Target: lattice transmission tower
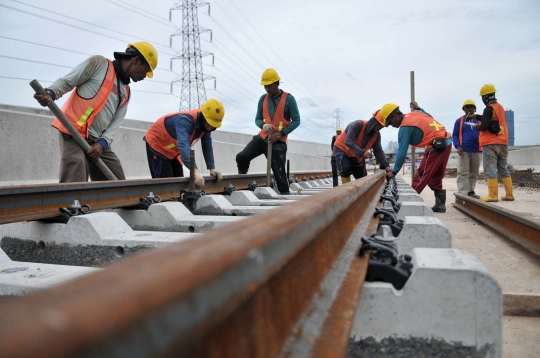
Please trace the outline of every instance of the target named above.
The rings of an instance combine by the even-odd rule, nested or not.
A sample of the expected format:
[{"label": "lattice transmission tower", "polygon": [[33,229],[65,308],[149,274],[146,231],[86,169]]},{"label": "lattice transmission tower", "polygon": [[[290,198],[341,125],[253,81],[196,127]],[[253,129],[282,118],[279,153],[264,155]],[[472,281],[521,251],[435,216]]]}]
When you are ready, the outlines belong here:
[{"label": "lattice transmission tower", "polygon": [[208,5],[208,15],[210,15],[210,4],[207,2],[199,2],[195,0],[182,0],[175,4],[170,10],[169,19],[172,20],[172,11],[182,9],[182,27],[176,30],[170,37],[170,44],[172,48],[172,37],[177,36],[182,36],[182,50],[172,57],[170,66],[172,71],[172,60],[182,59],[182,73],[171,82],[171,94],[174,83],[181,81],[180,110],[186,110],[199,108],[202,103],[206,100],[206,92],[204,81],[211,79],[215,81],[215,77],[203,75],[203,67],[202,58],[206,56],[212,56],[212,66],[214,62],[213,53],[206,51],[202,51],[200,44],[200,34],[210,32],[210,42],[212,39],[212,34],[211,29],[204,28],[199,26],[198,15],[198,7],[204,6]]},{"label": "lattice transmission tower", "polygon": [[343,117],[343,112],[340,108],[336,108],[332,113],[335,126],[335,129],[340,128],[341,128],[341,121]]}]

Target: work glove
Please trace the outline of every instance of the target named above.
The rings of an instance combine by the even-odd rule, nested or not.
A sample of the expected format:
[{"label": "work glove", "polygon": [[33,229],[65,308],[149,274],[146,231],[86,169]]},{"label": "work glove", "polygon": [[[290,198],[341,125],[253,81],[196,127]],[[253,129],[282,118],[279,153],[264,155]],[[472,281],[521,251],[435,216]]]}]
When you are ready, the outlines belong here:
[{"label": "work glove", "polygon": [[267,133],[273,133],[274,129],[274,126],[270,124],[264,124],[262,128],[263,131]]},{"label": "work glove", "polygon": [[215,169],[211,169],[210,171],[210,175],[214,177],[218,182],[222,180],[222,174],[216,170]]},{"label": "work glove", "polygon": [[198,169],[194,169],[195,173],[194,175],[195,177],[195,185],[197,189],[202,189],[200,188],[204,187],[205,181],[202,175],[199,171]]}]

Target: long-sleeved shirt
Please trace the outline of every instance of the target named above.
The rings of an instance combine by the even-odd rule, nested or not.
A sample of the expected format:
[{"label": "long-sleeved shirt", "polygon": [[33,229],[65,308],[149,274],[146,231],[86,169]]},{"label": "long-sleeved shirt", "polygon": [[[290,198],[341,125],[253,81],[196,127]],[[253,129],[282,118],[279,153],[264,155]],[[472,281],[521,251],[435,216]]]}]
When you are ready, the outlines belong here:
[{"label": "long-sleeved shirt", "polygon": [[[399,172],[407,156],[408,149],[409,145],[418,145],[423,139],[423,132],[420,128],[416,127],[400,127],[398,133],[398,140],[399,146],[398,151],[396,156],[396,160],[392,172],[395,174]],[[446,140],[447,147],[453,142],[451,137]],[[417,110],[426,114],[432,116],[419,107]]]},{"label": "long-sleeved shirt", "polygon": [[469,152],[476,153],[480,152],[479,147],[479,132],[466,123],[467,122],[475,124],[479,123],[478,119],[482,120],[480,115],[474,117],[476,118],[465,119],[462,126],[462,145],[460,145],[459,140],[459,133],[461,121],[461,118],[458,118],[455,123],[452,136],[454,147],[457,149],[462,148],[464,152]]},{"label": "long-sleeved shirt", "polygon": [[488,130],[490,121],[492,120],[493,116],[493,109],[492,107],[488,105],[484,110],[482,116],[477,116],[478,120],[482,122],[481,123],[480,126],[476,129],[479,131],[484,131]]},{"label": "long-sleeved shirt", "polygon": [[[367,122],[367,126],[364,137],[360,146],[357,145],[356,141],[361,131],[365,121],[358,120],[349,124],[346,129],[345,145],[355,154],[361,158],[365,152],[365,149],[369,141],[376,135],[378,137],[372,147],[374,155],[380,165],[380,168],[383,169],[389,166],[386,156],[382,148],[381,141],[381,137],[380,133],[375,131],[375,126],[377,122],[376,118],[372,118]],[[345,154],[340,148],[334,145],[333,150],[333,155],[336,156],[341,154]],[[353,164],[363,165],[363,161],[359,162],[354,157]]]},{"label": "long-sleeved shirt", "polygon": [[[283,129],[283,133],[286,135],[290,134],[293,131],[300,125],[300,116],[296,101],[294,97],[289,93],[285,105],[284,114],[284,118],[291,121],[287,127]],[[258,127],[262,129],[263,125],[265,124],[263,120],[263,104],[266,94],[260,97],[258,104],[257,111],[255,119],[255,123]],[[281,93],[279,96],[274,98],[270,97],[268,102],[269,112],[272,117],[278,104],[281,97]],[[268,140],[268,136],[264,141],[267,142]]]},{"label": "long-sleeved shirt", "polygon": [[[211,132],[204,131],[204,119],[199,112],[198,125],[196,129],[195,124],[192,117],[187,114],[178,114],[165,118],[165,127],[169,135],[177,140],[177,146],[184,166],[185,165],[188,169],[190,165],[190,138],[193,131],[195,128],[195,138],[198,138],[203,131],[205,132],[204,136],[201,139],[201,145],[205,161],[208,169],[215,169]],[[197,168],[196,163],[194,168]]]},{"label": "long-sleeved shirt", "polygon": [[[97,55],[90,57],[78,65],[70,72],[57,80],[48,88],[54,92],[56,99],[58,99],[75,88],[78,94],[84,98],[91,98],[96,95],[106,75],[108,67],[108,60],[104,57]],[[89,134],[105,148],[109,146],[113,141],[116,133],[127,112],[127,104],[130,98],[126,98],[126,85],[121,81],[115,81],[111,92],[104,107],[94,118],[92,123],[89,128]],[[121,100],[119,104],[117,83],[120,83]]]}]

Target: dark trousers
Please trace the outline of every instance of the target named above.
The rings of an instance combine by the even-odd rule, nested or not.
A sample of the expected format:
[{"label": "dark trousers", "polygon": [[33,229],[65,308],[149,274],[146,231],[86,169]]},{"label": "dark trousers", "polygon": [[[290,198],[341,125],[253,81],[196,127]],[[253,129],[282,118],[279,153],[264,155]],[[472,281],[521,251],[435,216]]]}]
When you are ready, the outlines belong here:
[{"label": "dark trousers", "polygon": [[170,160],[162,157],[153,151],[149,144],[145,142],[146,144],[147,158],[150,171],[152,178],[159,178],[180,177],[184,177],[183,171],[183,167],[180,163],[177,158]]},{"label": "dark trousers", "polygon": [[[89,175],[92,181],[104,181],[108,180],[94,162],[88,159],[85,152],[71,136],[60,132],[60,143],[61,157],[59,179],[59,183],[80,182],[87,182]],[[110,147],[104,149],[100,158],[119,180],[126,180],[125,175],[119,159]],[[94,139],[88,138],[87,143],[91,145],[95,143]]]},{"label": "dark trousers", "polygon": [[452,149],[451,143],[443,152],[438,152],[434,150],[426,151],[412,183],[412,188],[420,194],[427,184],[432,190],[442,190],[442,180],[444,177],[448,160]]},{"label": "dark trousers", "polygon": [[[286,173],[285,167],[287,147],[286,142],[278,141],[272,144],[272,160],[271,165],[276,183],[281,194],[287,194],[290,192],[288,179]],[[268,144],[263,139],[256,135],[246,146],[242,151],[237,154],[236,159],[239,174],[247,174],[249,169],[250,161],[262,154],[267,155]]]},{"label": "dark trousers", "polygon": [[364,159],[361,163],[356,162],[356,160],[351,158],[346,155],[342,154],[338,154],[336,157],[336,162],[338,171],[341,177],[350,177],[352,174],[356,180],[357,179],[367,176],[367,172]]}]

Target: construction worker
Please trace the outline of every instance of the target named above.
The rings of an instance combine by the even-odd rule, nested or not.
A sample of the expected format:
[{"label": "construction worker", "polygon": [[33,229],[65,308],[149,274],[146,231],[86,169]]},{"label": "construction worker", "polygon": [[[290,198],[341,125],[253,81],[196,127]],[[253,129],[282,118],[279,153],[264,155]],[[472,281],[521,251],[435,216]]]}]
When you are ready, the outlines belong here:
[{"label": "construction worker", "polygon": [[336,140],[336,139],[342,132],[342,128],[337,128],[336,131],[336,136],[335,134],[332,138],[331,145],[331,149],[333,152],[334,148],[334,144]]},{"label": "construction worker", "polygon": [[398,105],[391,103],[386,104],[381,110],[382,117],[386,122],[386,126],[391,125],[399,129],[398,136],[399,147],[394,167],[391,172],[387,174],[387,178],[393,178],[400,170],[406,157],[409,145],[425,149],[425,153],[411,185],[414,190],[420,194],[427,184],[434,192],[436,203],[431,209],[435,212],[446,212],[446,190],[442,189],[442,180],[445,174],[447,164],[452,148],[452,139],[450,134],[446,132],[446,128],[422,109],[413,101],[411,105],[411,112],[405,115],[401,112]]},{"label": "construction worker", "polygon": [[266,94],[261,96],[258,105],[255,123],[261,130],[246,146],[242,151],[237,154],[236,159],[239,174],[247,174],[251,160],[262,154],[267,155],[268,145],[268,140],[272,145],[272,158],[271,165],[275,180],[277,184],[279,192],[284,195],[289,194],[289,182],[287,177],[285,168],[287,147],[287,135],[289,134],[300,125],[300,116],[295,98],[290,94],[280,89],[280,77],[275,69],[269,68],[264,71],[262,75],[260,84],[264,86]]},{"label": "construction worker", "polygon": [[[222,103],[215,99],[209,99],[201,105],[200,109],[170,113],[159,118],[148,130],[144,138],[146,142],[147,156],[150,171],[152,178],[183,177],[183,165],[189,168],[190,164],[190,148],[200,140],[204,158],[211,175],[219,182],[222,178],[222,174],[215,169],[211,132],[221,127],[225,112]],[[204,187],[204,178],[195,164],[195,186],[199,188]]]},{"label": "construction worker", "polygon": [[342,184],[345,184],[351,181],[350,176],[353,175],[355,179],[364,178],[367,174],[365,159],[373,157],[369,149],[373,149],[376,158],[380,165],[381,169],[386,169],[387,172],[392,172],[381,145],[381,136],[379,132],[385,125],[385,121],[382,116],[380,110],[377,110],[369,121],[361,120],[357,120],[349,123],[342,134],[338,136],[334,145],[333,154],[336,158],[338,171],[341,176]]},{"label": "construction worker", "polygon": [[111,148],[114,137],[125,116],[130,98],[129,83],[153,77],[153,73],[158,63],[158,53],[152,45],[146,42],[135,42],[128,45],[125,52],[114,52],[114,62],[98,55],[89,58],[78,65],[71,72],[55,81],[50,87],[45,89],[45,96],[35,94],[34,98],[44,107],[75,88],[62,108],[64,114],[90,146],[89,150],[85,153],[57,118],[51,125],[60,131],[61,158],[59,179],[60,183],[73,182],[86,182],[89,175],[92,181],[108,180],[94,162],[100,158],[118,179],[125,180],[125,175],[119,159]]},{"label": "construction worker", "polygon": [[484,84],[480,90],[480,95],[484,104],[486,105],[481,120],[481,124],[477,124],[473,127],[480,132],[479,137],[479,142],[483,150],[483,159],[484,171],[487,177],[488,187],[488,196],[480,198],[485,202],[498,202],[498,185],[497,172],[502,179],[506,193],[507,194],[500,199],[504,201],[512,201],[514,200],[511,176],[507,166],[508,146],[508,132],[504,107],[498,103],[495,96],[496,90],[493,84]]},{"label": "construction worker", "polygon": [[476,110],[476,103],[470,99],[463,102],[462,110],[466,113],[455,121],[452,137],[454,146],[457,150],[458,156],[457,186],[458,190],[461,194],[470,196],[478,199],[480,196],[475,193],[475,188],[477,180],[482,153],[482,148],[479,144],[479,135],[477,130],[473,129],[474,125],[478,124],[482,116],[475,114]]},{"label": "construction worker", "polygon": [[[333,187],[335,187],[339,185],[338,178],[337,165],[335,155],[334,157],[333,153],[331,155],[331,166],[333,183]],[[336,139],[342,132],[342,128],[337,127],[339,128],[336,129],[336,133],[337,134],[332,137],[331,145],[331,149],[332,151],[333,152],[334,148],[334,144],[336,140]]]}]

